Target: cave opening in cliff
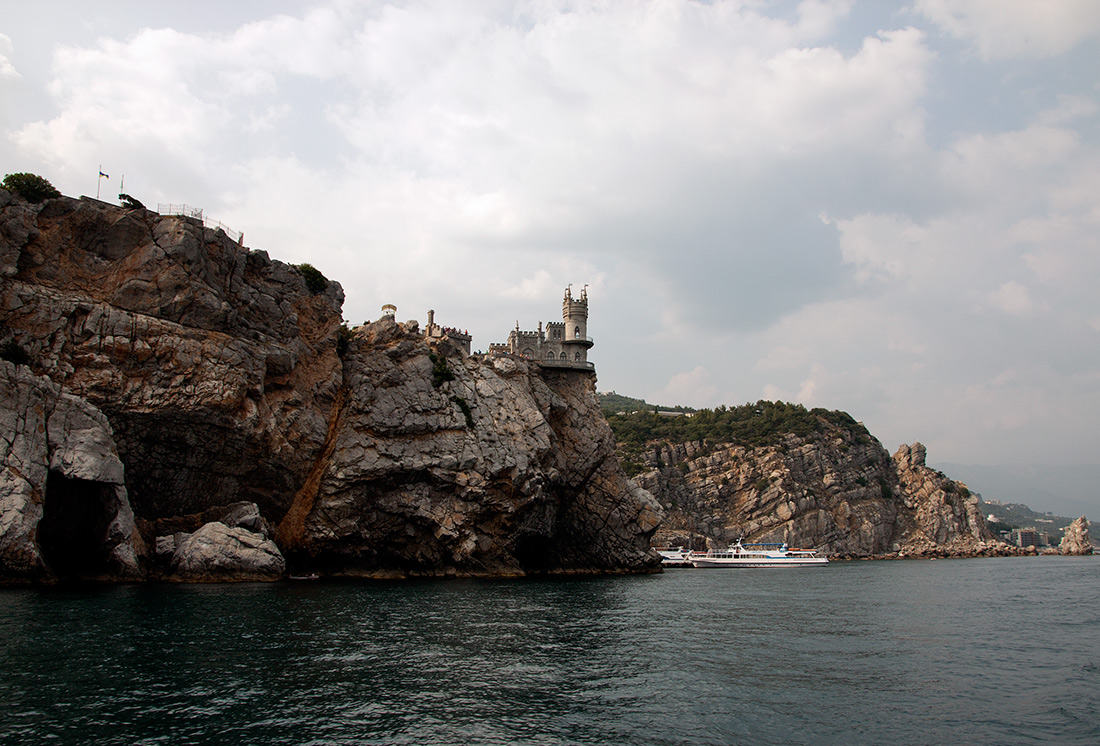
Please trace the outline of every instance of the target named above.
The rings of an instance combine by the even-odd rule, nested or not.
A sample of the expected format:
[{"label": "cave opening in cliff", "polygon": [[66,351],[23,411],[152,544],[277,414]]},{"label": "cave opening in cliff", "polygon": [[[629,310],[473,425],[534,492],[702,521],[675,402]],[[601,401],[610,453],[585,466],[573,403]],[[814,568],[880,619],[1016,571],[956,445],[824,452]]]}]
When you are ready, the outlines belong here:
[{"label": "cave opening in cliff", "polygon": [[528,534],[518,537],[515,544],[514,555],[526,574],[543,574],[547,572],[550,562],[552,543],[548,537],[534,534]]},{"label": "cave opening in cliff", "polygon": [[68,477],[51,469],[48,475],[42,518],[38,527],[38,542],[43,558],[55,576],[62,580],[75,580],[96,577],[106,573],[108,554],[105,544],[107,529],[112,518],[109,514],[109,497],[113,490],[113,485]]}]

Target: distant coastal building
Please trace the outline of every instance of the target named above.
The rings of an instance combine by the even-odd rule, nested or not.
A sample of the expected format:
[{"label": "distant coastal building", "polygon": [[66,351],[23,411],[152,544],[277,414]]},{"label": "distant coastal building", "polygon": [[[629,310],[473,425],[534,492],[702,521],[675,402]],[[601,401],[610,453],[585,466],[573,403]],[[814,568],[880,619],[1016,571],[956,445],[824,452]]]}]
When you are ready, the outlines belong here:
[{"label": "distant coastal building", "polygon": [[1021,529],[1013,529],[1011,533],[1012,543],[1021,548],[1031,546],[1038,547],[1043,546],[1042,535],[1035,528],[1025,528]]},{"label": "distant coastal building", "polygon": [[507,354],[518,355],[535,361],[543,367],[568,368],[594,370],[594,365],[587,360],[587,353],[594,343],[587,335],[588,304],[587,285],[582,289],[579,298],[573,298],[571,285],[566,288],[563,300],[562,322],[546,322],[545,329],[541,320],[536,331],[521,331],[518,320],[506,343],[491,343],[489,349],[490,354]]}]

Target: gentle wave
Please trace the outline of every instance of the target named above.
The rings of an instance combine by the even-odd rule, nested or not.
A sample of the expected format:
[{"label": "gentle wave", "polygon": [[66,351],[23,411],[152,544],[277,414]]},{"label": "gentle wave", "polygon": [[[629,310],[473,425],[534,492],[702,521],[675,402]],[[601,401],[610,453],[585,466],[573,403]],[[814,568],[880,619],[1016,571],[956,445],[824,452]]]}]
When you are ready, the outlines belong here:
[{"label": "gentle wave", "polygon": [[1100,741],[1100,596],[1094,591],[1100,562],[1093,558],[1025,558],[924,562],[833,563],[830,567],[790,571],[671,571],[658,576],[585,579],[19,589],[0,591],[0,744],[202,744],[696,744],[1094,744]]}]

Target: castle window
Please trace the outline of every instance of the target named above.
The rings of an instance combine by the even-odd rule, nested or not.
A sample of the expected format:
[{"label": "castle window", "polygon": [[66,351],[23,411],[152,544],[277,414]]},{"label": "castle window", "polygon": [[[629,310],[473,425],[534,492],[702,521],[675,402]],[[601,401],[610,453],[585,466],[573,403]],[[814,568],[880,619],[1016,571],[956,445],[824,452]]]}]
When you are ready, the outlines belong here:
[{"label": "castle window", "polygon": [[577,352],[575,352],[575,357],[573,358],[577,361],[580,361],[581,357],[581,355],[579,351]]},{"label": "castle window", "polygon": [[560,355],[560,359],[562,360],[566,360],[567,358],[567,356],[565,352],[563,351]]},{"label": "castle window", "polygon": [[548,352],[547,357],[549,359],[555,359],[555,354],[552,350]]},{"label": "castle window", "polygon": [[580,336],[580,328],[579,326],[575,326],[574,332],[575,338],[579,338]]},{"label": "castle window", "polygon": [[522,353],[522,357],[523,356],[527,358],[531,358],[532,356],[532,350],[529,348],[525,348]]}]

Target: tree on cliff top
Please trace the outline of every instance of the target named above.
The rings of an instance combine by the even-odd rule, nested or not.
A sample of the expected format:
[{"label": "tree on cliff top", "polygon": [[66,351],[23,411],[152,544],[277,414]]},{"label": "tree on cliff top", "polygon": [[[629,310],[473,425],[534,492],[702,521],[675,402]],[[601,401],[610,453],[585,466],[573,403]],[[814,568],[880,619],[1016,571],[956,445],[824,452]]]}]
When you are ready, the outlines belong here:
[{"label": "tree on cliff top", "polygon": [[317,269],[312,265],[308,263],[301,263],[303,264],[293,265],[304,278],[307,288],[311,294],[316,295],[324,292],[328,284],[327,278]]},{"label": "tree on cliff top", "polygon": [[17,193],[29,202],[34,203],[39,203],[47,199],[60,197],[61,193],[45,178],[35,174],[19,172],[8,174],[4,177],[2,184],[5,189]]}]

